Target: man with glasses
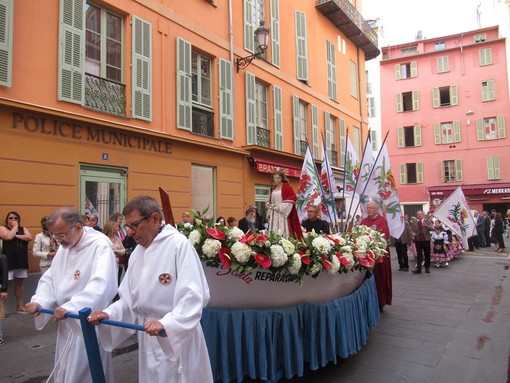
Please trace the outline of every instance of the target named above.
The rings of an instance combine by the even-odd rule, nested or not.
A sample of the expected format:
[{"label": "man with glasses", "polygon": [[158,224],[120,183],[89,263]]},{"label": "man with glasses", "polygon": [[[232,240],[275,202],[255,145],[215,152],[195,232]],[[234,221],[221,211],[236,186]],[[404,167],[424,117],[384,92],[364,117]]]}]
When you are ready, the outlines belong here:
[{"label": "man with glasses", "polygon": [[[89,307],[93,310],[103,309],[110,303],[117,290],[117,265],[110,242],[105,235],[89,227],[85,227],[78,209],[63,207],[52,213],[47,221],[47,226],[53,238],[60,244],[51,266],[40,278],[35,294],[26,308],[29,313],[35,314],[35,327],[40,330],[45,326],[51,317],[47,315],[40,315],[36,311],[38,307],[54,309],[53,319],[58,323],[54,373],[56,382],[92,382],[80,324],[74,319],[64,319],[67,311],[76,313],[84,307]],[[114,380],[110,353],[100,347],[101,355],[106,378],[109,383]]]},{"label": "man with glasses", "polygon": [[[132,235],[138,244],[131,255],[128,268],[119,288],[120,299],[111,305],[106,310],[93,312],[89,318],[89,322],[97,325],[101,319],[109,318],[113,320],[144,324],[145,332],[138,332],[139,354],[139,382],[213,382],[207,348],[200,323],[202,311],[210,299],[208,286],[200,260],[194,248],[187,238],[171,225],[162,223],[163,215],[160,206],[154,198],[142,195],[131,200],[123,209],[127,234]],[[98,330],[105,348],[112,350],[131,335],[134,331],[101,325]],[[159,334],[163,329],[166,334]]]}]

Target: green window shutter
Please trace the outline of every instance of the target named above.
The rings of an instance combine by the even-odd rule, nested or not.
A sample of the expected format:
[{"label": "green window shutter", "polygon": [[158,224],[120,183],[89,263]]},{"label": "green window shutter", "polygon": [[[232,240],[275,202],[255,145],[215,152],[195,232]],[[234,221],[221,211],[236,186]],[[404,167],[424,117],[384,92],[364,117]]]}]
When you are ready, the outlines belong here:
[{"label": "green window shutter", "polygon": [[275,145],[275,149],[283,151],[284,150],[283,141],[283,119],[282,96],[282,89],[277,86],[273,86],[273,95],[274,117],[274,130],[275,140],[274,138]]},{"label": "green window shutter", "polygon": [[461,142],[461,124],[459,120],[454,120],[453,123],[453,138],[455,143]]},{"label": "green window shutter", "polygon": [[446,182],[445,166],[445,164],[446,166],[445,161],[441,161],[441,178],[442,182]]},{"label": "green window shutter", "polygon": [[440,123],[434,123],[434,142],[437,146],[437,144],[441,144],[442,140],[441,139],[441,132]]},{"label": "green window shutter", "polygon": [[450,87],[450,101],[452,106],[454,105],[458,105],[458,87],[454,85]]},{"label": "green window shutter", "polygon": [[220,125],[220,138],[234,140],[233,121],[233,105],[232,62],[220,58],[219,63],[219,83],[220,87],[219,92]]},{"label": "green window shutter", "polygon": [[500,115],[498,116],[497,117],[497,124],[498,138],[506,138],[505,118],[505,116],[501,115]]},{"label": "green window shutter", "polygon": [[493,162],[494,175],[494,179],[500,180],[499,179],[501,178],[500,171],[500,158],[498,157],[494,157]]},{"label": "green window shutter", "polygon": [[422,183],[424,182],[423,171],[423,163],[416,163],[416,175],[417,183]]},{"label": "green window shutter", "polygon": [[480,66],[491,65],[492,63],[492,52],[491,48],[488,48],[484,49],[480,49],[479,54]]},{"label": "green window shutter", "polygon": [[271,38],[271,56],[272,64],[277,67],[280,67],[280,27],[279,4],[279,0],[270,0],[271,24],[270,34]]},{"label": "green window shutter", "polygon": [[411,77],[414,78],[418,76],[417,70],[418,71],[417,61],[412,61],[411,64]]},{"label": "green window shutter", "polygon": [[247,145],[257,145],[256,130],[256,110],[255,87],[255,76],[249,72],[245,72],[246,101],[246,111]]},{"label": "green window shutter", "polygon": [[404,128],[402,127],[397,127],[397,146],[400,148],[405,147],[404,134]]},{"label": "green window shutter", "polygon": [[400,80],[401,78],[401,68],[400,64],[395,64],[394,70],[395,74],[395,80]]},{"label": "green window shutter", "polygon": [[336,100],[337,98],[336,67],[335,46],[331,41],[326,41],[327,45],[327,62],[328,84],[328,95],[332,100]]},{"label": "green window shutter", "polygon": [[396,96],[396,109],[397,113],[402,112],[403,112],[403,98],[402,93],[397,93]]},{"label": "green window shutter", "polygon": [[433,93],[433,108],[439,108],[440,106],[440,97],[439,88],[434,88],[432,89]]},{"label": "green window shutter", "polygon": [[400,164],[400,183],[403,184],[407,184],[407,183],[406,164]]},{"label": "green window shutter", "polygon": [[487,168],[488,180],[493,180],[495,179],[494,162],[494,158],[496,157],[487,157]]},{"label": "green window shutter", "polygon": [[444,71],[443,68],[443,62],[442,57],[437,57],[436,60],[437,72],[440,73]]},{"label": "green window shutter", "polygon": [[414,125],[414,137],[415,141],[414,142],[415,146],[422,146],[422,138],[421,129],[421,125]]},{"label": "green window shutter", "polygon": [[485,138],[483,126],[483,119],[479,118],[477,119],[476,120],[477,139],[479,141],[486,139]]},{"label": "green window shutter", "polygon": [[495,100],[495,81],[493,80],[488,80],[488,100]]},{"label": "green window shutter", "polygon": [[252,17],[253,7],[253,1],[257,0],[244,0],[244,5],[243,9],[244,13],[244,49],[250,52],[254,53],[255,51],[254,30]]},{"label": "green window shutter", "polygon": [[419,110],[420,109],[419,98],[419,91],[413,91],[412,93],[413,111]]},{"label": "green window shutter", "polygon": [[340,167],[345,167],[346,146],[346,136],[347,134],[345,124],[345,120],[341,118],[339,118],[340,143],[340,154],[339,152],[340,160]]},{"label": "green window shutter", "polygon": [[177,119],[177,128],[192,131],[192,96],[191,51],[191,44],[187,41],[179,37],[177,39]]},{"label": "green window shutter", "polygon": [[296,48],[297,70],[297,80],[308,81],[308,74],[307,41],[306,18],[306,13],[296,11],[295,16],[296,38]]},{"label": "green window shutter", "polygon": [[301,137],[299,123],[299,99],[297,95],[293,95],[292,97],[293,107],[293,121],[294,143],[294,153],[297,154],[301,154],[300,143]]},{"label": "green window shutter", "polygon": [[64,101],[70,102],[82,105],[84,100],[84,66],[85,30],[84,0],[61,0],[60,5],[59,56],[58,99]]},{"label": "green window shutter", "polygon": [[8,87],[11,87],[12,83],[12,59],[13,37],[13,6],[14,8],[13,0],[0,0],[0,85]]},{"label": "green window shutter", "polygon": [[463,173],[462,160],[455,160],[455,180],[458,182],[463,181]]},{"label": "green window shutter", "polygon": [[329,162],[332,163],[332,157],[330,148],[334,142],[333,135],[333,128],[332,123],[331,116],[329,112],[325,111],[324,113],[325,123],[325,133],[326,149],[327,153],[323,153],[323,155],[327,155]]},{"label": "green window shutter", "polygon": [[152,28],[151,24],[133,15],[133,33],[132,37],[133,45],[132,60],[133,64],[132,77],[133,106],[132,111],[132,117],[140,119],[150,121],[152,120]]},{"label": "green window shutter", "polygon": [[318,111],[318,107],[315,105],[311,105],[311,113],[312,135],[312,150],[314,158],[318,158],[319,154],[319,136]]}]

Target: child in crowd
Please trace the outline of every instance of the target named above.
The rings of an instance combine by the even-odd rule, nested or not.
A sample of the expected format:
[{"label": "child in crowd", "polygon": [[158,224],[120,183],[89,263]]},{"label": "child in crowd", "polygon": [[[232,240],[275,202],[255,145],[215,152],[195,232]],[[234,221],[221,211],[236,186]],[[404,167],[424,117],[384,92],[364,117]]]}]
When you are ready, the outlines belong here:
[{"label": "child in crowd", "polygon": [[449,243],[448,238],[448,234],[444,230],[440,221],[436,221],[434,224],[434,230],[431,236],[432,248],[432,254],[431,261],[435,263],[436,268],[448,266],[447,265],[446,245]]}]

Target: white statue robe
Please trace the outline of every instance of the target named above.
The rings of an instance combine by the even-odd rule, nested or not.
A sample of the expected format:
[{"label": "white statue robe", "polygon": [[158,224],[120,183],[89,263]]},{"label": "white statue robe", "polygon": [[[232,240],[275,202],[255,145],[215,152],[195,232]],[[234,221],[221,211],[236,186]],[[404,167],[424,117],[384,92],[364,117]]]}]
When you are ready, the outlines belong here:
[{"label": "white statue robe", "polygon": [[[166,225],[147,248],[138,245],[130,256],[128,269],[119,289],[120,299],[106,309],[110,319],[144,325],[149,320],[157,320],[164,325],[168,337],[150,336],[142,330],[137,333],[139,348],[139,382],[205,383],[213,381],[208,352],[200,322],[203,307],[208,303],[210,297],[208,285],[197,253],[187,238],[170,225]],[[107,349],[112,350],[129,337],[135,331],[111,326],[99,326],[99,332],[103,346]]]},{"label": "white statue robe", "polygon": [[[53,309],[60,306],[68,311],[76,313],[85,307],[90,307],[92,311],[103,309],[108,306],[115,295],[117,288],[117,269],[116,260],[109,241],[105,235],[89,227],[84,227],[84,233],[79,242],[72,248],[59,247],[51,266],[40,278],[36,292],[30,302],[36,302],[44,308]],[[59,322],[56,345],[54,378],[54,382],[92,382],[82,331],[79,320],[69,318]],[[99,346],[107,382],[114,382],[111,354]],[[40,330],[52,319],[52,315],[42,314],[35,317],[35,328]]]}]

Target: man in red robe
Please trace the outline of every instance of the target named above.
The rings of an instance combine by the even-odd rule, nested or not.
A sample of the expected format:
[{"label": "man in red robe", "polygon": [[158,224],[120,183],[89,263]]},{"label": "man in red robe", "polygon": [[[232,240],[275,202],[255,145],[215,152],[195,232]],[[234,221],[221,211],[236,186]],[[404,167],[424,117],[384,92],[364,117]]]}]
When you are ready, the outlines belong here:
[{"label": "man in red robe", "polygon": [[[373,271],[379,303],[379,307],[381,312],[386,304],[391,305],[392,299],[392,276],[390,258],[390,251],[388,245],[386,249],[387,255],[382,258],[382,262],[376,264]],[[378,207],[376,202],[369,201],[366,206],[368,216],[362,220],[361,224],[369,227],[385,235],[385,240],[389,241],[390,236],[388,223],[386,219],[378,213]]]}]

